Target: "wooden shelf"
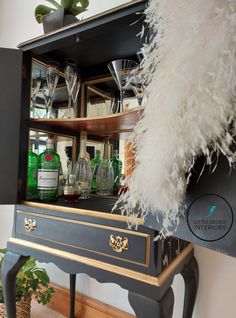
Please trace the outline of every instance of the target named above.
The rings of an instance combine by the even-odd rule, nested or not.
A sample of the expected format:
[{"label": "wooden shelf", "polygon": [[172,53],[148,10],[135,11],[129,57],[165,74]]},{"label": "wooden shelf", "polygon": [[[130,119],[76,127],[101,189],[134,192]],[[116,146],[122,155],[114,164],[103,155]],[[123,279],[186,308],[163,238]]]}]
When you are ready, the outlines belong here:
[{"label": "wooden shelf", "polygon": [[44,129],[68,131],[68,132],[77,134],[78,132],[86,130],[90,134],[96,135],[101,137],[108,136],[116,134],[122,134],[131,132],[138,121],[143,112],[143,107],[139,107],[122,113],[110,115],[105,117],[89,118],[83,118],[61,119],[30,119],[31,127],[37,129]]}]

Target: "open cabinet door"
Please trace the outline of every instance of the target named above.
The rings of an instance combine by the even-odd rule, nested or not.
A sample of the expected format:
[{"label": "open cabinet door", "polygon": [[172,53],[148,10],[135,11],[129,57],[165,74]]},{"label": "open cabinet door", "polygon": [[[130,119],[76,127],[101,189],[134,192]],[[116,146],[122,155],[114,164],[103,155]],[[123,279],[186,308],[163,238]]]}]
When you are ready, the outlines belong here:
[{"label": "open cabinet door", "polygon": [[15,49],[10,49],[0,48],[0,151],[0,204],[15,204],[20,200],[20,196],[22,192],[22,184],[25,184],[27,160],[27,140],[28,122],[27,118],[29,114],[29,105],[26,104],[30,102],[30,75],[26,75],[26,71],[31,64],[27,65],[29,59],[24,57],[22,51]]}]

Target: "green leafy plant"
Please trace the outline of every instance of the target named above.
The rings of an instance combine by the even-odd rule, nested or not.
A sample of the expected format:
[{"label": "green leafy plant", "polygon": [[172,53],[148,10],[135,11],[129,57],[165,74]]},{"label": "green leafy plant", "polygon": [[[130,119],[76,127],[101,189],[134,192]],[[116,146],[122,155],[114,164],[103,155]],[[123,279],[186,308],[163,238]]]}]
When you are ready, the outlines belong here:
[{"label": "green leafy plant", "polygon": [[[16,302],[26,298],[34,296],[38,303],[45,305],[49,303],[54,292],[55,292],[53,288],[49,286],[49,278],[47,273],[45,269],[37,267],[36,260],[32,257],[30,257],[25,264],[21,269],[17,275],[16,284]],[[0,275],[0,303],[4,303],[3,289],[2,284],[1,273]],[[0,254],[4,254],[8,251],[5,249],[0,249]],[[0,269],[3,261],[3,256],[0,256]]]},{"label": "green leafy plant", "polygon": [[83,12],[87,10],[87,8],[89,5],[89,0],[60,0],[60,4],[55,0],[44,0],[48,2],[53,6],[40,5],[36,7],[35,12],[35,17],[38,23],[42,23],[43,21],[44,16],[49,14],[52,12],[62,8],[66,9],[69,13],[75,16],[76,16]]}]

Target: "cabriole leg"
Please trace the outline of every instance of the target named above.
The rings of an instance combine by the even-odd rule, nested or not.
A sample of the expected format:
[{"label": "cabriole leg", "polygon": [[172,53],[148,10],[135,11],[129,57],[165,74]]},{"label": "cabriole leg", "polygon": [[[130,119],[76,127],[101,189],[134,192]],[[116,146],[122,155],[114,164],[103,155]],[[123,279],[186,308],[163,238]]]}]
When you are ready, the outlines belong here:
[{"label": "cabriole leg", "polygon": [[135,313],[137,318],[172,318],[173,313],[174,301],[174,296],[172,288],[169,288],[169,289],[162,298],[161,300],[157,300],[145,297],[145,296],[129,292],[129,302]]},{"label": "cabriole leg", "polygon": [[195,258],[193,257],[192,257],[188,264],[186,264],[180,274],[181,274],[184,280],[185,284],[185,294],[184,301],[183,314],[183,318],[191,318],[193,313],[194,308],[198,289],[199,277],[199,271],[198,264]]},{"label": "cabriole leg", "polygon": [[2,266],[2,278],[4,297],[6,307],[7,315],[8,318],[16,318],[16,276],[21,267],[24,265],[28,258],[24,256],[16,254],[9,252],[8,251],[4,257],[4,258]]}]

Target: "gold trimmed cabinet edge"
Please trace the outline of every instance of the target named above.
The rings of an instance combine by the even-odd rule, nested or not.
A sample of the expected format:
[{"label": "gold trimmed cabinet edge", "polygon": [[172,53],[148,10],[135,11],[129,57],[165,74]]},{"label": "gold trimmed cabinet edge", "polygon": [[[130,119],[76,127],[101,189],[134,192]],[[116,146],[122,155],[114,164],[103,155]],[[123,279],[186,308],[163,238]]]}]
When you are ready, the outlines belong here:
[{"label": "gold trimmed cabinet edge", "polygon": [[162,286],[181,264],[183,264],[188,256],[193,252],[193,244],[188,244],[180,254],[173,260],[169,266],[164,269],[158,277],[153,276],[145,274],[129,269],[106,263],[102,261],[95,260],[90,258],[63,251],[36,243],[31,242],[17,238],[11,237],[8,242],[11,243],[46,253],[62,258],[76,262],[84,264],[88,266],[104,270],[108,272],[114,273],[131,279],[158,287]]}]

